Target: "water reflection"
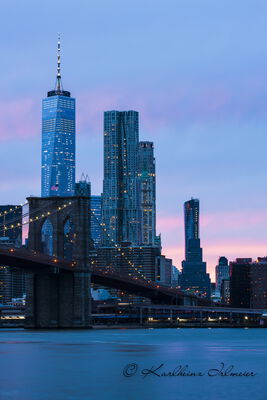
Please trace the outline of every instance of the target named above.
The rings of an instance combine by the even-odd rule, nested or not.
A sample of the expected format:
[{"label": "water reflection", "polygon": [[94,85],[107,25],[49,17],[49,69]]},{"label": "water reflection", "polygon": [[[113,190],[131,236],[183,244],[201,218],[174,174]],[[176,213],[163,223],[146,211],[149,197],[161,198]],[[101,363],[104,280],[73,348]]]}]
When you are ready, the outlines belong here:
[{"label": "water reflection", "polygon": [[[266,330],[262,329],[216,329],[211,330],[203,329],[155,329],[153,330],[122,330],[56,331],[42,331],[34,332],[19,330],[0,331],[1,372],[0,376],[1,400],[17,399],[22,400],[142,400],[150,398],[154,400],[177,400],[181,398],[204,400],[223,400],[227,388],[227,399],[249,399],[253,394],[253,400],[266,400],[265,372],[267,365],[266,350]],[[217,368],[221,362],[234,365],[236,369],[252,369],[258,374],[252,378],[209,377],[205,375],[200,377],[169,377],[159,378],[155,376],[142,377],[141,370],[163,363],[166,370],[174,369],[178,365],[188,365],[191,371],[206,371],[210,368]],[[135,375],[127,378],[121,373],[127,364],[134,363],[138,366]]]}]

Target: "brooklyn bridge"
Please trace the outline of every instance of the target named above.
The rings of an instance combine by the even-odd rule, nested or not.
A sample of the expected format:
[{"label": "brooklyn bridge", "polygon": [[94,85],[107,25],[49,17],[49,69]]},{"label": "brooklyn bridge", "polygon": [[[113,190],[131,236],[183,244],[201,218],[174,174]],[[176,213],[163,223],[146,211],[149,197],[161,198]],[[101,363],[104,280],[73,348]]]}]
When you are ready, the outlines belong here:
[{"label": "brooklyn bridge", "polygon": [[[145,278],[141,272],[130,262],[129,271],[122,271],[109,265],[102,267],[95,266],[90,262],[89,253],[90,246],[89,219],[89,197],[77,196],[75,197],[53,197],[47,198],[31,197],[27,198],[29,207],[28,217],[26,223],[29,227],[27,248],[8,247],[0,246],[0,263],[26,272],[26,297],[25,328],[86,328],[91,326],[91,309],[90,288],[92,283],[106,287],[122,290],[127,293],[142,297],[150,300],[152,304],[159,304],[189,306],[210,306],[210,300],[183,293],[180,289],[163,286],[154,281]],[[46,220],[51,224],[53,255],[43,254],[42,228]],[[4,226],[3,229],[7,230],[18,225],[15,220],[10,226]],[[118,245],[114,244],[118,251],[122,251]],[[65,232],[68,225],[69,230]]]}]

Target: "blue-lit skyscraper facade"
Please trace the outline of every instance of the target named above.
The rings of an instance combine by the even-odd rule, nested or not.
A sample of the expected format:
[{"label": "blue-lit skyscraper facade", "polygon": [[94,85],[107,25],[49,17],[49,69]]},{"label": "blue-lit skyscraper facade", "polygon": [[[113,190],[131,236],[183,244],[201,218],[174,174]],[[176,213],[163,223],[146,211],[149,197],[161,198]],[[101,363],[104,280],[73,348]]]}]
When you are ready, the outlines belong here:
[{"label": "blue-lit skyscraper facade", "polygon": [[58,196],[71,196],[74,194],[75,182],[75,99],[68,96],[61,90],[59,95],[56,91],[50,91],[47,98],[43,99],[42,112],[42,170],[41,197]]},{"label": "blue-lit skyscraper facade", "polygon": [[41,193],[42,197],[59,196],[70,196],[74,195],[75,185],[75,99],[71,97],[70,92],[63,90],[61,78],[60,45],[60,37],[58,43],[58,51],[56,89],[47,93],[47,98],[43,99],[42,108],[42,162],[41,185]]}]

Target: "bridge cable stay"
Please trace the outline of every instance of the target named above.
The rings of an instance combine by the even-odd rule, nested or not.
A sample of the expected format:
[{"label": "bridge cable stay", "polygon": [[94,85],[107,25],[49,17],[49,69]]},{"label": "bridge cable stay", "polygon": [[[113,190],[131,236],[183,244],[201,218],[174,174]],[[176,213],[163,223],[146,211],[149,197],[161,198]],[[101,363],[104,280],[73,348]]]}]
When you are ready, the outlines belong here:
[{"label": "bridge cable stay", "polygon": [[[16,227],[11,227],[18,221],[20,221],[29,216],[29,211],[27,211],[20,215],[19,215],[8,221],[8,224],[10,224],[10,227],[7,229],[14,228]],[[33,216],[40,212],[42,210],[46,208],[47,208],[47,204],[46,206],[40,207],[34,210],[31,215],[33,215]],[[4,214],[0,214],[0,216],[4,217],[9,214],[13,212],[14,212],[15,208],[14,209],[10,209],[10,211],[9,212]],[[0,223],[0,232],[1,230],[1,226],[3,227],[7,227],[7,225],[4,219],[4,223]],[[24,206],[28,205],[28,202],[27,202],[22,205]],[[48,203],[48,206],[54,202],[51,201],[49,205]],[[21,206],[17,206],[16,208],[23,207]],[[16,226],[21,226],[19,225],[18,225]],[[42,216],[44,216],[43,214]]]},{"label": "bridge cable stay", "polygon": [[[134,265],[130,260],[128,260],[124,253],[122,253],[123,249],[120,248],[120,245],[115,243],[114,239],[111,238],[106,229],[102,227],[102,225],[99,220],[91,209],[91,213],[96,221],[100,225],[104,232],[104,234],[108,236],[109,240],[111,240],[115,247],[129,264],[131,268],[135,270],[143,279],[141,280],[145,280],[147,284],[154,286],[157,283],[155,282],[147,279]],[[57,209],[52,212],[48,212],[45,214],[38,215],[33,218],[30,219],[30,220],[20,224],[20,226],[22,225],[26,225],[35,221],[42,218],[47,218],[47,216],[52,215],[60,211],[65,208],[69,207],[72,203],[73,202],[69,202],[57,207]],[[164,287],[164,290],[168,292],[172,292],[173,290],[172,288],[168,288]],[[18,227],[17,226],[14,226],[10,229],[14,229]],[[43,208],[47,208],[47,205],[46,207],[42,207],[38,210],[42,210]],[[134,279],[138,279],[140,278],[134,277],[132,278]],[[132,275],[128,273],[129,277],[130,276]],[[157,289],[160,286],[156,286]],[[4,228],[8,229],[6,226]]]},{"label": "bridge cable stay", "polygon": [[[21,221],[25,217],[29,216],[29,211],[16,218],[8,222],[8,225],[4,223],[0,224],[0,232],[5,232],[9,230],[13,230],[17,228],[22,226],[27,225],[37,220],[42,218],[46,218],[58,212],[63,208],[65,208],[71,204],[71,202],[67,203],[69,204],[64,204],[60,206],[53,212],[48,212],[37,215],[40,212],[45,208],[47,209],[47,205],[43,207],[37,209],[31,214],[32,216],[28,221],[20,222],[15,221]],[[102,231],[113,245],[128,263],[131,269],[138,273],[138,275],[142,277],[145,281],[151,282],[147,278],[125,255],[119,244],[116,244],[114,240],[111,236],[107,231],[107,229],[102,226],[102,224],[96,216],[94,212],[91,209],[91,214],[100,227],[101,227]],[[14,212],[15,208],[10,209],[9,213]],[[129,272],[128,274],[130,277],[131,275]],[[23,204],[27,205],[28,203]],[[15,207],[19,208],[20,206]]]},{"label": "bridge cable stay", "polygon": [[7,212],[7,210],[0,213],[0,217],[3,217],[13,212],[17,209],[21,208],[29,203],[27,202],[26,202],[23,204],[18,205],[13,208],[10,208]]},{"label": "bridge cable stay", "polygon": [[[109,242],[112,242],[113,245],[128,263],[132,269],[133,269],[144,279],[149,282],[149,281],[146,276],[142,274],[138,268],[128,259],[127,258],[123,252],[120,245],[116,243],[109,233],[108,234],[107,229],[102,226],[102,224],[96,216],[94,212],[92,210],[88,213],[92,215],[94,219],[98,224],[101,227],[102,231],[106,237],[108,237]],[[130,275],[129,272],[128,275]]]},{"label": "bridge cable stay", "polygon": [[[22,220],[29,216],[29,212],[26,212],[21,215],[17,216],[17,217],[12,219],[7,222],[9,223],[5,223],[5,221],[2,223],[0,223],[0,232],[2,231],[6,231],[14,229],[23,225],[27,225],[29,222],[33,222],[34,218],[31,218],[32,221],[24,221]],[[33,215],[35,215],[43,209],[45,207],[43,207],[35,210],[32,214]],[[45,217],[49,215],[49,213],[47,213],[47,215],[42,214],[42,217]],[[20,222],[16,222],[18,221],[22,221],[22,223]],[[26,205],[28,204],[26,203],[25,203]]]},{"label": "bridge cable stay", "polygon": [[[45,218],[45,219],[51,215],[52,215],[60,211],[60,210],[69,206],[73,203],[70,202],[62,205],[56,208],[58,209],[52,212],[49,211],[36,216],[36,213],[33,214],[35,214],[33,218],[31,218],[27,221],[19,223],[18,222],[15,226],[13,222],[10,226],[6,225],[2,225],[2,227],[0,227],[0,232],[3,231],[12,230],[24,225],[27,225],[39,219]],[[41,207],[39,210],[39,211],[45,208],[47,208],[47,206],[45,207]],[[19,219],[20,221],[22,218],[22,216],[20,216]],[[29,213],[24,214],[27,216],[28,214]]]}]

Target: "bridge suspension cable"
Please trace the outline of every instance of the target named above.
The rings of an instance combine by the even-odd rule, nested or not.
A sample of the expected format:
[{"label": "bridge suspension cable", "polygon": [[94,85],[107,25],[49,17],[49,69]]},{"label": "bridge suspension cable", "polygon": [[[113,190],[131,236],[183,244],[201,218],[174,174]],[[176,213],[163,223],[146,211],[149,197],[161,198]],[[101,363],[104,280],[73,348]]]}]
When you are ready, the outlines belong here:
[{"label": "bridge suspension cable", "polygon": [[108,233],[106,228],[104,228],[99,220],[96,216],[94,212],[92,210],[88,212],[90,213],[94,216],[93,217],[101,228],[104,234],[105,235],[107,236],[109,240],[113,245],[118,251],[122,256],[128,263],[132,269],[133,269],[144,279],[148,281],[147,277],[141,273],[141,271],[128,259],[127,258],[123,252],[120,245],[116,243],[109,233]]},{"label": "bridge suspension cable", "polygon": [[[5,232],[9,230],[13,230],[17,228],[22,226],[27,225],[39,219],[46,218],[50,216],[71,205],[73,203],[69,202],[58,207],[55,211],[51,212],[49,211],[45,213],[39,214],[41,215],[36,215],[36,213],[38,213],[42,210],[47,208],[47,206],[36,209],[34,213],[30,214],[33,216],[28,220],[23,222],[23,217],[24,218],[28,216],[29,216],[29,212],[27,212],[21,216],[13,220],[9,221],[10,225],[6,225],[2,224],[2,227],[0,224],[0,232]],[[14,223],[19,220],[22,221],[22,222]]]},{"label": "bridge suspension cable", "polygon": [[[49,211],[45,213],[42,212],[43,209],[47,209],[47,205],[34,210],[30,218],[29,216],[29,211],[27,211],[21,215],[9,221],[8,220],[8,224],[0,223],[0,233],[2,232],[6,233],[7,231],[14,230],[20,227],[27,225],[36,221],[40,219],[44,219],[54,214],[71,205],[73,203],[69,202],[58,207],[55,211],[51,212]],[[103,233],[108,239],[109,241],[125,260],[128,264],[132,271],[136,273],[141,277],[147,281],[150,282],[146,276],[131,262],[124,253],[123,250],[119,244],[115,243],[115,241],[104,227],[95,214],[91,209],[88,213],[93,216],[94,219],[100,227]],[[27,202],[21,206],[17,206],[10,210],[6,213],[1,213],[0,217],[9,214],[13,212],[20,207],[26,206],[29,203]],[[29,217],[28,221],[22,221],[27,217]],[[52,200],[50,204],[54,203]],[[16,222],[20,220],[22,222]],[[128,275],[132,275],[129,272]]]}]

